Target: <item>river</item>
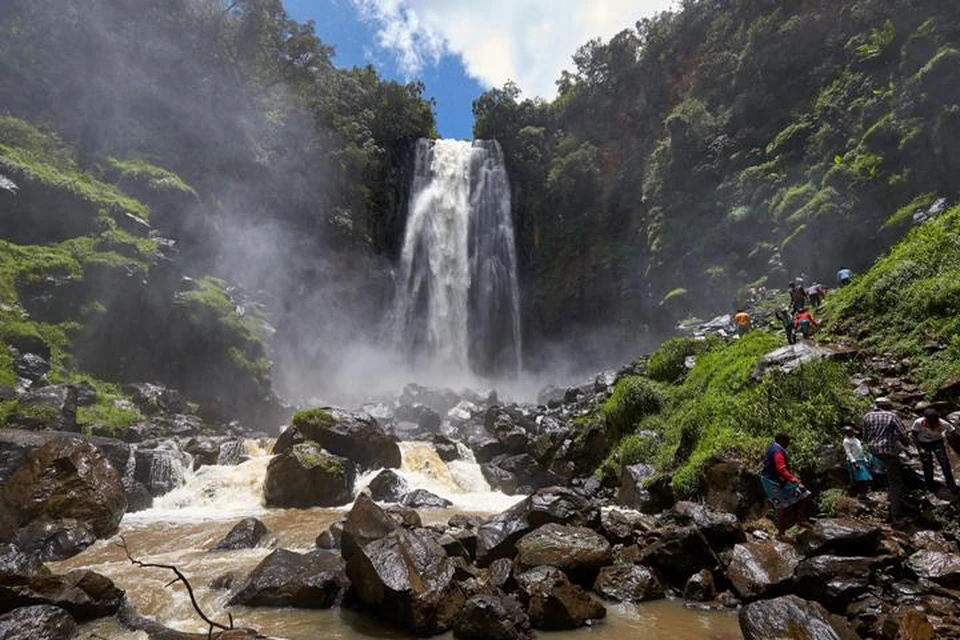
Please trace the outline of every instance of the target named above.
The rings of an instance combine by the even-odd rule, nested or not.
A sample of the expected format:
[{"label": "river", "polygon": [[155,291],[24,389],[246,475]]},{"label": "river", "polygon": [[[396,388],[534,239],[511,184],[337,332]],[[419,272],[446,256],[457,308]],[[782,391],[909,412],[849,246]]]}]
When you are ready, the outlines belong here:
[{"label": "river", "polygon": [[[202,467],[196,473],[188,472],[186,485],[156,500],[153,509],[125,516],[120,531],[132,555],[147,562],[176,565],[190,580],[203,609],[216,620],[226,622],[228,591],[209,588],[211,581],[231,571],[240,579],[271,551],[266,548],[224,552],[208,552],[241,517],[252,515],[258,516],[276,537],[276,547],[304,552],[314,548],[316,536],[344,515],[346,509],[266,509],[261,505],[262,483],[269,457],[269,442],[248,444],[250,459],[235,467],[221,466]],[[688,609],[679,601],[663,600],[635,605],[609,605],[607,618],[592,628],[538,635],[558,640],[633,638],[681,640],[738,640],[741,636],[735,615]],[[181,631],[206,632],[206,627],[192,611],[185,588],[179,583],[166,587],[173,577],[167,570],[143,568],[130,564],[116,539],[99,542],[71,559],[49,565],[57,573],[84,567],[108,576],[127,593],[141,613]],[[464,460],[445,465],[428,445],[403,442],[403,474],[413,488],[426,488],[455,502],[451,509],[419,510],[425,524],[445,523],[455,512],[491,514],[507,508],[521,498],[490,491],[476,464]],[[323,610],[229,607],[236,626],[256,628],[265,635],[293,640],[317,640],[412,637],[377,624],[368,617],[346,609]],[[126,631],[114,619],[83,625],[83,638],[143,639],[145,634]],[[373,476],[369,474],[358,480],[359,489]]]}]

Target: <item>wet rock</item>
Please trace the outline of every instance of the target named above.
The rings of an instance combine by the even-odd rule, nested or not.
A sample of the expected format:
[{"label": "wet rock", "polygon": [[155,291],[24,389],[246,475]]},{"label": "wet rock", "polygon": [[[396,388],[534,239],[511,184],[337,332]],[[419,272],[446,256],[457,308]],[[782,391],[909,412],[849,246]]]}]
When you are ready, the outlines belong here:
[{"label": "wet rock", "polygon": [[683,596],[685,600],[693,602],[708,602],[714,600],[717,596],[713,575],[710,571],[704,569],[692,575],[687,581],[683,590]]},{"label": "wet rock", "polygon": [[750,600],[773,595],[787,586],[793,578],[800,561],[800,557],[791,545],[779,542],[749,542],[735,545],[727,567],[727,576],[739,596],[746,600]]},{"label": "wet rock", "polygon": [[217,465],[219,461],[220,447],[219,442],[209,438],[193,438],[183,446],[183,451],[189,454],[193,459],[193,469],[196,470],[203,466]]},{"label": "wet rock", "polygon": [[348,561],[364,546],[369,543],[382,538],[401,527],[394,520],[375,504],[371,498],[361,493],[356,499],[344,522],[341,540],[341,547],[343,558]]},{"label": "wet rock", "polygon": [[516,547],[518,552],[517,559],[521,567],[532,568],[543,565],[548,565],[564,570],[573,581],[588,585],[592,584],[600,569],[611,561],[611,547],[609,542],[601,535],[589,528],[562,525],[557,523],[549,523],[527,534],[518,541]]},{"label": "wet rock", "polygon": [[490,595],[478,595],[467,600],[462,611],[454,623],[454,638],[461,640],[532,640],[533,634],[529,618],[519,603],[512,597],[501,597]]},{"label": "wet rock", "polygon": [[616,508],[603,508],[601,512],[601,531],[611,542],[628,544],[634,541],[635,532],[646,532],[655,528],[655,519],[651,516],[635,511]]},{"label": "wet rock", "polygon": [[942,533],[930,530],[921,530],[914,534],[910,540],[910,545],[917,550],[936,551],[945,553],[956,554],[960,552],[956,543],[947,539]]},{"label": "wet rock", "polygon": [[807,601],[792,595],[755,602],[746,605],[739,611],[739,622],[745,640],[860,640],[858,636],[843,619],[831,615],[818,603]]},{"label": "wet rock", "polygon": [[318,550],[305,554],[301,554],[279,548],[262,560],[230,599],[228,604],[233,605],[325,609],[338,605],[348,585],[344,569],[345,563],[338,555],[324,550]]},{"label": "wet rock", "polygon": [[878,559],[865,557],[846,557],[825,555],[806,559],[799,564],[796,573],[795,592],[802,597],[819,602],[836,613],[842,613],[848,604],[866,591],[870,583],[870,578],[879,563]]},{"label": "wet rock", "polygon": [[[57,439],[49,442],[32,452],[21,466],[0,489],[0,542],[15,541],[25,551],[38,553],[43,560],[62,559],[84,548],[97,539],[109,537],[116,533],[126,507],[125,491],[117,471],[93,444],[79,439]],[[46,543],[49,534],[54,530],[79,532],[72,536],[79,544],[74,548],[60,548]]]},{"label": "wet rock", "polygon": [[96,542],[97,536],[86,523],[71,519],[62,519],[54,522],[37,522],[31,523],[17,530],[13,541],[15,545],[45,561],[65,559],[76,555]]},{"label": "wet rock", "polygon": [[538,527],[552,522],[577,526],[590,526],[598,524],[600,510],[588,500],[568,488],[552,487],[539,491],[480,526],[477,532],[477,561],[480,566],[487,566],[494,560],[505,557],[513,557],[516,553],[515,543],[523,536]]},{"label": "wet rock", "polygon": [[308,441],[315,441],[325,450],[335,455],[347,458],[363,469],[396,468],[401,467],[401,453],[395,438],[387,434],[375,419],[363,412],[352,412],[336,408],[327,408],[317,411],[298,414],[292,426],[281,434],[274,448],[274,453],[281,454],[291,450],[298,435]]},{"label": "wet rock", "polygon": [[17,375],[25,379],[35,382],[41,380],[50,370],[50,364],[42,356],[31,353],[24,353],[15,359],[14,364],[14,369]]},{"label": "wet rock", "polygon": [[924,614],[909,606],[901,606],[894,610],[883,623],[881,632],[884,637],[900,640],[936,640],[938,636],[933,626]]},{"label": "wet rock", "polygon": [[674,499],[668,476],[658,476],[654,466],[643,464],[637,464],[624,467],[620,487],[617,498],[620,503],[645,513],[657,513],[671,507]]},{"label": "wet rock", "polygon": [[725,548],[737,543],[744,541],[745,537],[738,520],[734,514],[713,509],[701,504],[683,501],[674,505],[673,514],[680,523],[696,525],[715,549]]},{"label": "wet rock", "polygon": [[559,407],[563,402],[566,395],[566,389],[550,385],[548,385],[539,391],[536,399],[536,403],[541,406],[548,406]]},{"label": "wet rock", "polygon": [[461,458],[457,442],[445,436],[437,434],[433,436],[433,447],[439,457],[445,462],[452,462]]},{"label": "wet rock", "polygon": [[237,465],[248,458],[246,444],[242,438],[237,438],[224,441],[219,444],[219,449],[217,459],[215,465],[232,466]]},{"label": "wet rock", "polygon": [[640,554],[640,562],[655,569],[672,585],[682,588],[689,576],[702,569],[712,569],[718,565],[718,560],[702,533],[695,527],[671,527],[660,531],[659,539],[643,548]]},{"label": "wet rock", "polygon": [[0,545],[0,576],[9,576],[13,575],[28,576],[49,575],[50,572],[34,555],[25,553],[18,547],[12,544]]},{"label": "wet rock", "polygon": [[342,533],[344,528],[344,521],[337,521],[330,524],[328,528],[318,536],[315,542],[318,548],[330,550],[340,548],[341,544]]},{"label": "wet rock", "polygon": [[488,571],[489,581],[491,585],[508,592],[515,590],[516,584],[514,578],[513,563],[510,559],[502,558],[491,562]]},{"label": "wet rock", "polygon": [[772,371],[789,373],[795,370],[805,363],[816,360],[833,358],[847,354],[822,344],[816,344],[800,340],[797,344],[785,346],[763,356],[753,371],[752,376],[755,380],[760,380]]},{"label": "wet rock", "polygon": [[227,572],[211,580],[208,587],[213,590],[229,590],[233,588],[237,581],[238,575],[233,572]]},{"label": "wet rock", "polygon": [[78,629],[75,620],[63,609],[58,607],[46,605],[37,605],[33,606],[21,607],[0,616],[0,637],[4,640],[71,640],[78,637]]},{"label": "wet rock", "polygon": [[766,508],[766,498],[761,487],[759,476],[741,463],[733,461],[715,460],[708,464],[705,471],[706,487],[705,501],[707,505],[721,511],[733,513],[743,520],[760,515]]},{"label": "wet rock", "polygon": [[133,481],[126,491],[127,502],[128,504],[126,512],[133,513],[151,508],[153,503],[153,498],[146,486],[139,482]]},{"label": "wet rock", "polygon": [[269,463],[264,483],[264,498],[266,506],[283,507],[337,506],[349,503],[356,475],[355,468],[349,460],[330,454],[320,448],[317,443],[309,441],[293,446],[291,450],[276,456]]},{"label": "wet rock", "polygon": [[811,528],[801,533],[798,539],[798,545],[804,555],[808,556],[819,555],[837,555],[858,556],[869,555],[877,551],[881,531],[878,526],[865,522],[849,518],[823,519],[815,520]]},{"label": "wet rock", "polygon": [[944,587],[955,588],[960,587],[960,555],[935,551],[920,550],[910,556],[906,563],[909,569],[915,573],[918,577],[930,580]]},{"label": "wet rock", "polygon": [[147,383],[133,383],[125,386],[125,391],[130,395],[133,402],[143,415],[153,415],[158,413],[177,414],[186,414],[190,412],[186,401],[178,391],[155,384]]},{"label": "wet rock", "polygon": [[237,523],[226,535],[223,539],[214,546],[212,550],[217,551],[245,549],[251,549],[261,545],[270,535],[268,528],[258,519],[254,517],[248,517]]},{"label": "wet rock", "polygon": [[490,463],[493,459],[506,453],[506,448],[500,441],[488,435],[479,435],[468,440],[469,448],[473,451],[475,460],[481,464]]},{"label": "wet rock", "polygon": [[455,568],[442,547],[424,530],[409,531],[400,529],[367,544],[351,556],[347,564],[347,572],[358,600],[381,618],[415,634],[430,635],[441,633],[449,629],[462,609],[465,600],[464,593],[454,579]]},{"label": "wet rock", "polygon": [[10,418],[11,424],[21,428],[33,430],[48,430],[70,432],[79,432],[79,427],[76,421],[77,403],[76,389],[70,385],[61,385],[43,387],[26,392],[19,397],[19,408],[16,414]]},{"label": "wet rock", "polygon": [[809,476],[809,480],[804,476],[806,485],[816,494],[829,489],[839,487],[846,487],[849,483],[846,455],[840,446],[826,446],[819,449],[813,472]]},{"label": "wet rock", "polygon": [[663,587],[653,571],[642,565],[617,565],[602,568],[599,573],[593,585],[593,591],[608,600],[619,602],[639,602],[663,598],[665,594]]},{"label": "wet rock", "polygon": [[377,501],[384,502],[399,502],[408,490],[408,484],[406,480],[394,471],[389,469],[384,469],[373,478],[368,486],[372,498]]},{"label": "wet rock", "polygon": [[527,453],[516,455],[504,455],[498,456],[486,464],[481,464],[481,470],[485,478],[492,488],[499,490],[509,495],[528,494],[538,489],[552,486],[561,482],[562,478],[546,469]]},{"label": "wet rock", "polygon": [[557,630],[574,629],[584,625],[589,621],[604,618],[607,612],[602,604],[594,600],[581,588],[571,583],[563,572],[554,567],[541,566],[517,575],[519,595],[527,610],[533,628],[541,630]]},{"label": "wet rock", "polygon": [[113,615],[120,607],[124,592],[116,588],[112,581],[104,576],[87,570],[78,570],[62,575],[51,575],[31,577],[21,576],[0,576],[0,613],[4,613],[20,607],[39,605],[51,605],[64,609],[76,620],[80,622]]},{"label": "wet rock", "polygon": [[399,404],[408,406],[423,405],[429,407],[441,415],[445,415],[461,402],[462,397],[453,390],[440,388],[430,388],[415,384],[408,384],[403,390],[399,399]]},{"label": "wet rock", "polygon": [[134,478],[138,482],[145,486],[152,497],[159,497],[185,484],[185,469],[189,468],[190,461],[189,456],[179,449],[176,441],[170,440],[158,441],[153,441],[137,447],[135,454],[135,460],[136,464]]},{"label": "wet rock", "polygon": [[384,510],[388,517],[401,526],[410,529],[420,528],[423,526],[421,517],[416,509],[402,505],[389,505]]},{"label": "wet rock", "polygon": [[90,384],[86,382],[81,382],[74,385],[77,395],[77,403],[78,407],[85,407],[95,405],[98,399],[98,394],[95,388]]},{"label": "wet rock", "polygon": [[423,489],[417,489],[402,496],[401,505],[412,508],[444,508],[454,505],[451,501]]}]

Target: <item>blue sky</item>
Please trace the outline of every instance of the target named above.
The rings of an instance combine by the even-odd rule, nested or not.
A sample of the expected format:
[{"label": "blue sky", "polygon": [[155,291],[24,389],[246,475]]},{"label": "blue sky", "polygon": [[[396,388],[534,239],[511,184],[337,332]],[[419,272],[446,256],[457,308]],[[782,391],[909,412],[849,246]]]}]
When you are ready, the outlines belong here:
[{"label": "blue sky", "polygon": [[343,67],[373,65],[383,77],[403,82],[419,79],[425,83],[427,96],[436,100],[437,127],[441,136],[465,139],[472,138],[472,101],[483,91],[513,79],[527,97],[554,98],[556,81],[562,70],[571,68],[571,57],[579,46],[596,37],[607,39],[625,28],[632,28],[637,20],[671,8],[677,0],[284,0],[288,13],[299,21],[314,20],[319,38],[336,48],[335,63]]},{"label": "blue sky", "polygon": [[335,63],[342,67],[374,65],[383,77],[403,82],[413,79],[421,79],[427,87],[427,96],[435,99],[437,125],[440,136],[448,138],[471,139],[473,126],[472,101],[485,90],[479,82],[467,75],[460,56],[448,53],[442,56],[438,64],[431,64],[413,77],[402,70],[396,56],[377,45],[377,25],[372,22],[361,20],[359,10],[348,0],[285,0],[285,6],[292,17],[301,22],[312,19],[316,22],[316,32],[323,42],[333,45],[336,49]]}]

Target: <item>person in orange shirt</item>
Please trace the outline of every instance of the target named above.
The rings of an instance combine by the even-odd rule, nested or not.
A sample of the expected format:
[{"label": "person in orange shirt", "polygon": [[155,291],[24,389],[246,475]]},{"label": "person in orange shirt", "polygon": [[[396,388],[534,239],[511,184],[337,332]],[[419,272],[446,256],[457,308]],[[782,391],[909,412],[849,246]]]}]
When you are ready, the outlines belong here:
[{"label": "person in orange shirt", "polygon": [[751,329],[751,319],[748,313],[739,308],[733,319],[736,330],[738,336],[743,336]]},{"label": "person in orange shirt", "polygon": [[799,311],[794,318],[794,322],[795,332],[801,333],[804,338],[808,339],[814,334],[818,327],[818,322],[805,306]]}]

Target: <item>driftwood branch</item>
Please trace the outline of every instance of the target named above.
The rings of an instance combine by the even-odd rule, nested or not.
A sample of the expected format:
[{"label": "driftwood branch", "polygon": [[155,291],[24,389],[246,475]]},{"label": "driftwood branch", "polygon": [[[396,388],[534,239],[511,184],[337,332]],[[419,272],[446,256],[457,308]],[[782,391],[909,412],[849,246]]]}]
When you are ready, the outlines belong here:
[{"label": "driftwood branch", "polygon": [[233,629],[233,620],[232,615],[228,614],[229,626],[217,622],[211,619],[204,613],[196,599],[194,593],[192,586],[180,570],[175,566],[144,562],[134,558],[130,553],[125,538],[119,535],[121,541],[118,545],[124,552],[128,560],[135,565],[144,568],[154,568],[163,569],[171,571],[176,575],[175,579],[164,586],[167,587],[177,582],[182,582],[185,586],[189,596],[192,605],[197,614],[209,625],[208,638],[213,636],[213,629],[228,630]]}]

